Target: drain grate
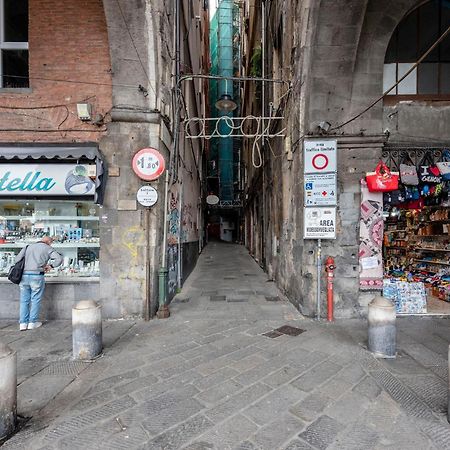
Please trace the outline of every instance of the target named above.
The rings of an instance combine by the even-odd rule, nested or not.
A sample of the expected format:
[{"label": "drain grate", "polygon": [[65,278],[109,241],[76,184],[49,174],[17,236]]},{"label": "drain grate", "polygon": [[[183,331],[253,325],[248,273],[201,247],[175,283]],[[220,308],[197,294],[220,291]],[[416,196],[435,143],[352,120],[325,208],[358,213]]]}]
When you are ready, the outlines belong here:
[{"label": "drain grate", "polygon": [[210,301],[214,302],[225,301],[226,301],[226,296],[224,295],[211,295],[210,297]]},{"label": "drain grate", "polygon": [[56,362],[51,364],[45,368],[39,373],[42,375],[63,375],[76,376],[90,364],[90,363],[78,361],[62,361]]},{"label": "drain grate", "polygon": [[283,335],[280,332],[273,330],[266,333],[263,333],[263,337],[264,336],[271,338],[276,338]]},{"label": "drain grate", "polygon": [[245,298],[235,297],[227,297],[227,302],[246,302],[249,301]]},{"label": "drain grate", "polygon": [[251,290],[239,290],[236,292],[240,295],[251,296],[255,295],[255,291]]},{"label": "drain grate", "polygon": [[224,280],[234,280],[238,278],[235,276],[226,276],[225,275]]},{"label": "drain grate", "polygon": [[280,298],[277,296],[265,296],[266,301],[271,302],[276,302],[280,301]]},{"label": "drain grate", "polygon": [[278,328],[273,331],[275,331],[279,332],[279,333],[291,336],[297,336],[307,331],[296,327],[285,325],[283,326]]},{"label": "drain grate", "polygon": [[251,277],[256,277],[257,275],[258,274],[250,273],[245,273],[244,276]]}]

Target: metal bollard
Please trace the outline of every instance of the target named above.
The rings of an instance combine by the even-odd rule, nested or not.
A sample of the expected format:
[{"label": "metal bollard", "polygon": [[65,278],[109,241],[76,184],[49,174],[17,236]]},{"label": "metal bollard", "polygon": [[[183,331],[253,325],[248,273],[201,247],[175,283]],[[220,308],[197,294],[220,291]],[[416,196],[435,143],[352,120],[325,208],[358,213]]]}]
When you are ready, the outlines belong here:
[{"label": "metal bollard", "polygon": [[396,312],[395,305],[385,298],[378,296],[369,304],[368,317],[368,348],[376,357],[385,358],[396,358]]},{"label": "metal bollard", "polygon": [[102,325],[101,306],[91,300],[85,300],[77,303],[72,311],[73,345],[73,358],[79,360],[91,360],[99,356],[102,351]]},{"label": "metal bollard", "polygon": [[17,356],[16,352],[10,349],[7,345],[0,343],[0,440],[7,437],[14,432],[16,424],[17,410]]}]

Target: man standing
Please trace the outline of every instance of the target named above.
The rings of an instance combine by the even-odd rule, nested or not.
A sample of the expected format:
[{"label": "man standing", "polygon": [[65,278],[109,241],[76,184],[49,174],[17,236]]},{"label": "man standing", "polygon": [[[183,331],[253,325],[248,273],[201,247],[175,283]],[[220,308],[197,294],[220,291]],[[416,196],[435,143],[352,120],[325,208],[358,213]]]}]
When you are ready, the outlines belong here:
[{"label": "man standing", "polygon": [[37,328],[43,325],[39,321],[40,304],[45,288],[45,283],[44,274],[53,267],[57,267],[62,264],[63,259],[59,253],[54,250],[51,246],[53,239],[48,236],[44,236],[40,241],[22,249],[15,259],[16,263],[25,257],[25,263],[23,275],[20,284],[20,314],[19,327],[20,331]]}]

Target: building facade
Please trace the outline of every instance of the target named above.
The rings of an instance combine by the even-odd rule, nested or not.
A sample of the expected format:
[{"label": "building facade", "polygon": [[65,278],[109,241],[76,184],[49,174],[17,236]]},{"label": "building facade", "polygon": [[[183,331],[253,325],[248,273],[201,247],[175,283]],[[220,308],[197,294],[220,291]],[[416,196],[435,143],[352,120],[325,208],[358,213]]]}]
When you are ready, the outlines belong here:
[{"label": "building facade", "polygon": [[[2,10],[2,54],[0,100],[0,167],[3,181],[0,202],[0,239],[1,245],[0,318],[16,318],[18,313],[18,288],[8,283],[5,277],[14,255],[24,246],[48,232],[57,237],[54,247],[64,255],[64,267],[49,274],[43,306],[44,319],[70,317],[72,305],[76,300],[93,299],[102,302],[104,317],[152,316],[158,308],[158,273],[161,268],[165,204],[169,206],[169,244],[175,241],[175,250],[169,245],[169,299],[174,292],[173,279],[180,284],[194,263],[199,252],[202,229],[200,214],[202,148],[198,143],[186,148],[183,139],[174,153],[175,119],[181,107],[174,100],[177,71],[201,71],[207,62],[199,58],[204,41],[202,27],[207,13],[204,1],[181,2],[156,0],[59,2],[51,0],[21,0],[15,3],[5,0],[0,3]],[[169,195],[174,201],[165,201],[165,175],[150,183],[140,180],[132,171],[131,162],[136,151],[150,146],[164,155],[166,166],[174,176],[169,179]],[[159,200],[148,215],[136,199],[137,189],[149,183],[159,192]],[[196,111],[200,107],[199,84],[180,89],[184,101],[181,111]],[[183,30],[190,29],[189,38],[184,40],[185,33],[174,34],[176,19]],[[176,209],[181,212],[173,222],[171,214]]]},{"label": "building facade", "polygon": [[[245,30],[243,46],[243,61],[246,74],[251,74],[253,57],[262,44],[264,50],[263,69],[269,78],[288,80],[291,88],[286,96],[274,84],[266,83],[266,115],[269,111],[271,101],[277,115],[284,117],[282,128],[286,127],[286,138],[266,141],[263,151],[263,168],[254,168],[250,141],[245,145],[245,157],[248,180],[246,212],[246,244],[255,258],[284,291],[294,304],[307,315],[315,315],[317,286],[316,263],[317,240],[303,240],[303,203],[304,195],[303,172],[303,151],[305,139],[336,139],[338,147],[338,174],[337,239],[323,241],[323,254],[334,256],[336,264],[335,292],[336,312],[337,317],[356,316],[364,312],[368,303],[377,291],[361,290],[360,226],[361,182],[367,171],[372,171],[380,159],[389,160],[392,151],[406,150],[418,158],[429,150],[437,150],[437,155],[450,144],[449,40],[448,35],[416,69],[414,64],[450,26],[449,2],[436,1],[398,0],[332,1],[246,0],[241,7]],[[244,115],[262,111],[261,99],[251,93],[243,99]],[[387,95],[382,95],[410,69],[412,73]],[[255,90],[255,83],[248,83],[247,91]],[[395,171],[399,160],[390,165]],[[323,302],[327,296],[323,290],[321,297]]]}]

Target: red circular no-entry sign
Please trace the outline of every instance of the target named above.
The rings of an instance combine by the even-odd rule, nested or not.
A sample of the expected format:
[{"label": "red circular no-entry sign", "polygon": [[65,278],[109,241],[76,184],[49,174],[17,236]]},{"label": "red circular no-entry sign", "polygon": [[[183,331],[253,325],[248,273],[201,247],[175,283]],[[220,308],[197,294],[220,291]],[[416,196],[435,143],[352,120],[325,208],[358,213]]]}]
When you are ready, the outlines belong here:
[{"label": "red circular no-entry sign", "polygon": [[315,155],[312,160],[312,166],[317,170],[324,170],[328,165],[329,161],[328,157],[324,154],[322,153],[318,153],[320,154]]},{"label": "red circular no-entry sign", "polygon": [[132,162],[132,166],[133,170],[138,177],[143,180],[148,181],[152,181],[157,179],[164,172],[165,168],[165,162],[163,157],[160,152],[153,148],[144,148],[137,152],[134,156]]}]

